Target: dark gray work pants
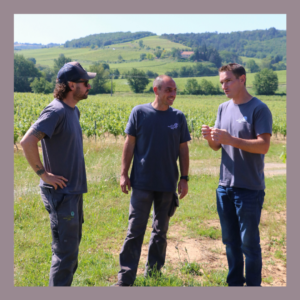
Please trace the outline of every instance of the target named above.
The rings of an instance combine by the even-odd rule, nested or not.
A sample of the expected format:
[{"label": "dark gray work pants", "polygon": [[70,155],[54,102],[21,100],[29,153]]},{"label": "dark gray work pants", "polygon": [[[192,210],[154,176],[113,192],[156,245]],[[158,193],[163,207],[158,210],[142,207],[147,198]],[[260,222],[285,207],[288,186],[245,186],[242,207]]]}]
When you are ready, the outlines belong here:
[{"label": "dark gray work pants", "polygon": [[118,282],[123,284],[132,285],[135,280],[144,236],[152,204],[154,202],[153,222],[152,226],[153,230],[150,238],[148,254],[148,260],[146,266],[145,275],[151,271],[156,264],[157,271],[161,269],[165,262],[167,242],[167,238],[166,236],[170,218],[168,215],[173,197],[174,192],[159,192],[143,190],[132,189],[129,213],[129,224],[126,238],[119,256],[120,266],[120,270],[118,274]]},{"label": "dark gray work pants", "polygon": [[56,193],[54,189],[46,188],[41,188],[41,196],[46,209],[49,213],[52,236],[52,259],[50,271],[49,286],[71,286],[74,274],[78,265],[78,252],[82,233],[83,213],[83,199],[82,194],[71,195],[69,194],[62,194]]}]

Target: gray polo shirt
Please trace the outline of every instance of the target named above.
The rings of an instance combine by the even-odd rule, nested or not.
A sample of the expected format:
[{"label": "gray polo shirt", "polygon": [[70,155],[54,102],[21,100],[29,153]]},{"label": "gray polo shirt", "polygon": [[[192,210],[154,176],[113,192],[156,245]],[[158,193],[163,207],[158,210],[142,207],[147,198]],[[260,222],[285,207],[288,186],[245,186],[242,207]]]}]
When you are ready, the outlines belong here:
[{"label": "gray polo shirt", "polygon": [[[256,139],[259,134],[268,133],[272,134],[272,115],[267,105],[255,97],[254,96],[251,100],[243,104],[236,104],[231,100],[221,104],[219,107],[217,117],[215,124],[215,128],[226,129],[232,136],[244,139]],[[222,144],[222,156],[220,168],[220,177],[219,184],[223,186],[243,188],[254,190],[260,190],[265,189],[264,176],[264,155],[251,153],[231,146]]]},{"label": "gray polo shirt", "polygon": [[[36,122],[31,127],[46,134],[46,136],[41,140],[44,166],[46,171],[55,175],[59,175],[68,179],[67,186],[62,189],[58,186],[56,193],[73,194],[81,194],[87,192],[87,186],[85,166],[83,150],[82,136],[82,132],[79,121],[80,114],[77,107],[73,108],[58,99],[54,99],[42,112]],[[53,187],[46,184],[41,178],[40,183],[40,187]]]},{"label": "gray polo shirt", "polygon": [[180,111],[171,107],[165,111],[161,111],[154,109],[150,103],[134,107],[130,115],[128,123],[124,132],[136,137],[136,143],[134,151],[134,156],[132,169],[130,179],[132,187],[138,189],[166,192],[175,192],[177,187],[178,173],[177,161],[179,154],[179,148],[180,144],[191,140],[184,114]]}]

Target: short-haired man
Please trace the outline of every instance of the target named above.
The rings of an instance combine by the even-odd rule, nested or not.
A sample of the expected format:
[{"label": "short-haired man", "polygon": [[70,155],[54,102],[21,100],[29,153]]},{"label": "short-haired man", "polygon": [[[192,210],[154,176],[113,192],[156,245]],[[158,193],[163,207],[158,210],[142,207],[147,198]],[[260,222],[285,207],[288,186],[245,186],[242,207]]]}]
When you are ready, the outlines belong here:
[{"label": "short-haired man", "polygon": [[[153,274],[153,270],[160,271],[165,262],[167,242],[166,237],[170,218],[169,213],[172,202],[176,196],[176,190],[178,178],[177,158],[179,158],[181,176],[178,186],[178,192],[181,200],[188,193],[188,182],[189,155],[187,142],[191,139],[184,114],[180,111],[171,107],[175,99],[177,89],[174,81],[170,76],[162,75],[154,80],[153,87],[155,98],[154,102],[137,106],[133,108],[125,131],[127,135],[123,151],[120,184],[122,191],[127,194],[132,189],[129,212],[129,224],[126,238],[119,257],[120,261],[120,269],[116,286],[132,286],[135,280],[144,236],[152,203],[154,203],[153,222],[152,226],[153,230],[150,238],[148,256],[145,272],[145,276]],[[127,175],[133,155],[133,164],[130,179]]]},{"label": "short-haired man", "polygon": [[[265,194],[264,171],[264,155],[268,152],[272,130],[272,115],[266,104],[248,93],[246,87],[246,73],[244,67],[235,63],[220,67],[219,72],[220,82],[227,97],[232,99],[219,105],[217,117],[214,127],[202,125],[202,133],[211,148],[216,151],[222,147],[222,155],[219,185],[216,191],[218,212],[222,231],[222,240],[225,245],[229,269],[227,280],[228,286],[243,286],[246,281],[246,286],[261,286],[261,278],[262,262],[259,231],[259,223]],[[244,266],[243,253],[246,259],[246,275],[244,278]]]},{"label": "short-haired man", "polygon": [[[38,119],[26,133],[21,142],[26,158],[33,169],[40,177],[41,196],[50,218],[52,237],[52,261],[50,271],[49,286],[70,286],[78,264],[78,254],[82,231],[83,215],[83,199],[82,194],[87,192],[87,186],[82,139],[82,132],[79,121],[80,114],[76,105],[79,101],[87,98],[90,87],[88,80],[95,77],[97,73],[87,73],[78,62],[71,62],[64,65],[58,72],[54,95],[55,99],[43,110]],[[43,164],[40,162],[37,143],[41,141],[43,156]]]}]

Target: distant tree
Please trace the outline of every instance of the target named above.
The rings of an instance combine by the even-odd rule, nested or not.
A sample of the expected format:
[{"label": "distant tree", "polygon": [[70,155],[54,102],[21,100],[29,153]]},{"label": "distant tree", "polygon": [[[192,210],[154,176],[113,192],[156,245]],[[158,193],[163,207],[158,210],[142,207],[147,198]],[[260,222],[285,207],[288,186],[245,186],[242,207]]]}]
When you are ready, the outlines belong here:
[{"label": "distant tree", "polygon": [[259,72],[260,68],[259,67],[253,59],[249,59],[246,64],[246,65],[250,72],[251,73]]},{"label": "distant tree", "polygon": [[39,93],[48,94],[53,92],[53,85],[43,77],[39,78],[35,78],[31,84],[30,85],[34,93]]},{"label": "distant tree", "polygon": [[147,59],[149,60],[153,60],[154,58],[153,54],[149,53],[147,53]]},{"label": "distant tree", "polygon": [[43,69],[41,73],[42,73],[42,75],[47,81],[52,82],[56,80],[57,73],[56,75],[53,70],[49,68],[44,68],[46,69]]},{"label": "distant tree", "polygon": [[162,55],[161,53],[161,58],[165,58],[170,56],[171,54],[171,52],[169,51],[163,50]]},{"label": "distant tree", "polygon": [[203,94],[203,93],[199,84],[196,79],[192,78],[193,79],[188,79],[185,86],[185,93],[195,95]]},{"label": "distant tree", "polygon": [[272,66],[274,70],[286,70],[286,64],[282,61],[279,62],[272,65]]},{"label": "distant tree", "polygon": [[271,64],[274,64],[279,62],[283,60],[283,56],[281,55],[276,55],[273,59],[272,57]]},{"label": "distant tree", "polygon": [[17,92],[31,92],[31,89],[30,84],[35,78],[36,77],[41,77],[41,74],[38,69],[34,66],[33,62],[26,59],[25,59],[23,55],[14,54],[14,91]]},{"label": "distant tree", "polygon": [[144,60],[147,56],[147,54],[143,53],[141,54],[140,55],[140,60]]},{"label": "distant tree", "polygon": [[269,69],[263,69],[258,73],[256,73],[254,78],[253,87],[256,93],[256,94],[263,95],[271,95],[275,93],[275,92],[278,88],[278,77],[276,73],[273,70]]},{"label": "distant tree", "polygon": [[205,79],[204,79],[200,81],[200,86],[202,90],[205,95],[215,95],[220,94],[220,91],[218,85],[217,85],[214,87],[212,82]]},{"label": "distant tree", "polygon": [[[105,70],[109,70],[110,69],[109,64],[106,63],[102,63],[102,65]],[[97,62],[96,66],[98,64]]]},{"label": "distant tree", "polygon": [[224,50],[223,51],[219,51],[220,56],[222,60],[222,63],[223,65],[231,63],[237,63],[242,65],[243,63],[243,62],[239,56],[235,53]]},{"label": "distant tree", "polygon": [[119,62],[120,61],[124,60],[123,59],[123,58],[120,54],[118,57]]},{"label": "distant tree", "polygon": [[154,52],[155,56],[158,58],[160,58],[163,51],[163,50],[158,49],[158,50]]},{"label": "distant tree", "polygon": [[179,77],[193,77],[193,71],[192,67],[188,67],[184,66],[179,70]]},{"label": "distant tree", "polygon": [[32,57],[28,58],[28,60],[33,62],[34,66],[36,63],[36,59]]},{"label": "distant tree", "polygon": [[222,60],[217,50],[215,50],[211,52],[209,56],[209,59],[208,60],[216,65],[218,68],[221,67],[222,63]]},{"label": "distant tree", "polygon": [[109,69],[104,69],[104,64],[98,63],[94,63],[89,69],[90,72],[96,72],[97,74],[95,78],[90,81],[92,87],[89,93],[89,94],[93,95],[97,94],[108,93],[110,92],[110,87],[106,86],[106,84],[108,81],[110,77],[110,73]]},{"label": "distant tree", "polygon": [[269,59],[265,58],[264,60],[263,58],[260,64],[260,66],[261,70],[266,68],[267,69],[272,69],[271,59]]},{"label": "distant tree", "polygon": [[143,71],[133,68],[132,70],[126,73],[127,76],[127,80],[131,90],[135,93],[142,93],[145,89],[149,82],[149,80],[147,77],[147,76],[144,71]]},{"label": "distant tree", "polygon": [[181,57],[181,50],[178,48],[173,48],[172,47],[171,52],[172,57],[177,58],[175,59],[180,59]]},{"label": "distant tree", "polygon": [[116,69],[111,73],[114,74],[114,79],[118,79],[120,75],[120,73],[118,69]]},{"label": "distant tree", "polygon": [[140,40],[139,43],[139,45],[142,49],[144,47],[143,40]]},{"label": "distant tree", "polygon": [[54,59],[54,73],[57,74],[60,69],[64,66],[64,64],[72,61],[72,59],[70,58],[65,57],[64,54],[60,54],[58,58],[59,59]]},{"label": "distant tree", "polygon": [[145,72],[147,73],[146,74],[148,78],[155,78],[159,76],[159,74],[149,70]]}]

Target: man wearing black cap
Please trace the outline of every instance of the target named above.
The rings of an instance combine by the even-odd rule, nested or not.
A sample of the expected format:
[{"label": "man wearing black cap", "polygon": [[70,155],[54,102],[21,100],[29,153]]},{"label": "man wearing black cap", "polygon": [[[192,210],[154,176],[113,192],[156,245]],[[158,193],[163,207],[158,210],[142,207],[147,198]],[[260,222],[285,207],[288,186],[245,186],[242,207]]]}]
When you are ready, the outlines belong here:
[{"label": "man wearing black cap", "polygon": [[[37,120],[22,138],[21,143],[26,158],[33,169],[40,177],[41,196],[50,218],[52,237],[52,261],[50,271],[49,286],[70,286],[78,264],[78,253],[81,237],[83,218],[83,199],[82,194],[87,192],[87,186],[82,139],[82,133],[79,121],[80,114],[76,105],[79,101],[87,98],[90,87],[88,80],[95,77],[96,73],[86,72],[78,62],[71,62],[64,65],[58,72],[54,94],[55,99],[44,109]],[[43,156],[43,164],[40,162],[37,143],[41,141]]]}]

